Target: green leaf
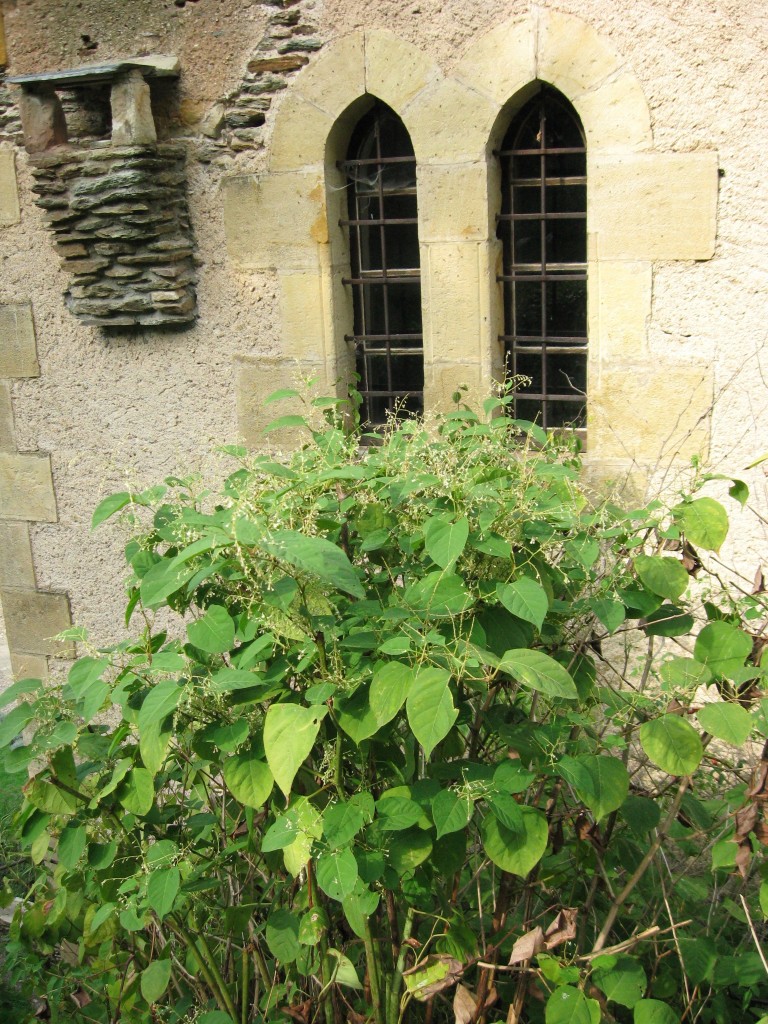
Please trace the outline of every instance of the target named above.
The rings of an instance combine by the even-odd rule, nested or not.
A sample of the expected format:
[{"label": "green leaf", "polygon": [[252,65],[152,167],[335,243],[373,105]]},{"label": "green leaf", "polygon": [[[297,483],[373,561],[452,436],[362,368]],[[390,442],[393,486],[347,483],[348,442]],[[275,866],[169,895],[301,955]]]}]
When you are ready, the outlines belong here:
[{"label": "green leaf", "polygon": [[162,921],[172,909],[180,887],[180,873],[178,868],[174,867],[156,869],[151,872],[147,888],[147,902],[150,909],[157,915],[158,919]]},{"label": "green leaf", "polygon": [[351,960],[339,951],[330,947],[327,951],[328,958],[332,960],[335,959],[336,963],[333,968],[332,978],[336,984],[358,990],[362,990],[363,987]]},{"label": "green leaf", "polygon": [[513,677],[521,683],[550,697],[578,700],[578,693],[575,684],[567,669],[552,658],[540,651],[523,648],[506,651],[499,663],[499,670]]},{"label": "green leaf", "polygon": [[690,775],[696,770],[703,756],[703,746],[698,733],[688,722],[676,715],[667,714],[643,724],[639,732],[641,745],[651,761],[668,774],[676,776]]},{"label": "green leaf", "polygon": [[537,629],[541,629],[549,609],[549,603],[546,591],[538,583],[527,577],[522,577],[510,584],[498,584],[496,590],[497,595],[501,603],[507,610],[518,618],[535,625]]},{"label": "green leaf", "polygon": [[294,962],[300,951],[299,934],[299,919],[296,915],[286,910],[276,910],[267,920],[265,937],[268,948],[274,957],[283,964]]},{"label": "green leaf", "polygon": [[151,567],[142,578],[139,590],[142,603],[146,608],[156,608],[162,605],[170,596],[178,591],[188,583],[198,571],[197,567],[188,565],[174,566],[172,558],[163,558]]},{"label": "green leaf", "polygon": [[401,876],[413,870],[429,858],[432,851],[433,845],[428,832],[416,827],[406,831],[394,833],[387,851],[389,862],[397,875]]},{"label": "green leaf", "polygon": [[264,731],[264,744],[267,760],[275,781],[286,797],[290,794],[293,781],[299,768],[311,751],[328,708],[315,706],[308,708],[295,704],[274,704],[269,707],[265,718]]},{"label": "green leaf", "polygon": [[323,814],[323,835],[331,848],[339,848],[349,843],[362,828],[366,822],[366,817],[363,807],[359,802],[345,801],[333,804],[326,808]]},{"label": "green leaf", "polygon": [[155,794],[153,776],[146,768],[134,767],[117,790],[116,795],[121,804],[128,812],[142,816],[148,814],[154,803]]},{"label": "green leaf", "polygon": [[708,668],[715,676],[728,678],[744,666],[745,660],[752,650],[752,638],[737,627],[728,622],[717,620],[707,624],[699,633],[694,646],[694,658]]},{"label": "green leaf", "polygon": [[442,617],[458,615],[466,611],[473,603],[473,598],[467,591],[464,581],[460,576],[439,571],[427,574],[406,588],[402,598],[408,606],[426,616]]},{"label": "green leaf", "polygon": [[366,934],[365,922],[374,914],[378,906],[380,899],[379,893],[371,891],[364,886],[360,879],[352,894],[345,898],[342,902],[343,913],[352,929],[358,937],[365,938]]},{"label": "green leaf", "polygon": [[615,958],[615,964],[605,969],[596,969],[592,975],[592,979],[608,1000],[630,1009],[643,997],[647,987],[647,978],[644,970],[640,963],[632,957],[624,955],[620,955]]},{"label": "green leaf", "polygon": [[93,514],[91,524],[91,530],[95,528],[132,502],[132,495],[128,492],[120,492],[109,496],[100,502]]},{"label": "green leaf", "polygon": [[617,758],[608,756],[581,755],[576,758],[565,755],[557,765],[557,772],[572,785],[579,797],[593,813],[597,822],[620,807],[628,795],[629,787],[629,775],[622,761]]},{"label": "green leaf", "polygon": [[73,870],[79,862],[85,850],[87,835],[85,826],[71,824],[63,829],[59,837],[57,851],[59,864],[67,870]]},{"label": "green leaf", "polygon": [[705,935],[698,938],[680,937],[678,941],[686,975],[691,982],[696,985],[712,981],[715,966],[717,959],[717,951],[714,941]]},{"label": "green leaf", "polygon": [[298,938],[300,944],[304,946],[316,946],[327,932],[329,925],[328,916],[322,908],[315,906],[302,916],[300,920]]},{"label": "green leaf", "polygon": [[541,859],[546,849],[548,840],[548,828],[546,816],[532,808],[521,806],[521,831],[513,833],[499,822],[494,815],[488,814],[484,820],[481,829],[483,845],[486,853],[491,861],[503,870],[524,878]]},{"label": "green leaf", "polygon": [[354,890],[358,877],[358,866],[351,849],[347,847],[341,850],[330,850],[321,854],[316,861],[316,872],[317,882],[321,889],[332,899],[340,901],[351,895]]},{"label": "green leaf", "polygon": [[[304,535],[298,532],[285,530],[272,532],[259,537],[257,544],[259,548],[302,571],[315,575],[323,582],[333,588],[358,598],[365,598],[365,592],[356,571],[343,550],[324,538]],[[240,527],[241,519],[235,527]]]},{"label": "green leaf", "polygon": [[652,799],[635,795],[629,795],[621,807],[621,815],[636,835],[644,836],[653,829],[657,827],[661,819],[661,811],[658,805]]},{"label": "green leaf", "polygon": [[672,511],[675,520],[691,544],[712,551],[718,552],[728,533],[729,523],[726,511],[718,501],[708,497],[702,497],[678,505]]},{"label": "green leaf", "polygon": [[385,792],[375,806],[381,823],[382,831],[403,831],[415,825],[422,818],[422,811],[420,805],[409,798],[401,796],[394,796],[388,797]]},{"label": "green leaf", "polygon": [[223,653],[228,651],[233,647],[235,636],[235,622],[223,606],[214,604],[209,607],[201,618],[187,626],[187,635],[190,643],[195,647],[208,653]]},{"label": "green leaf", "polygon": [[428,520],[424,527],[425,548],[426,552],[433,561],[443,569],[447,569],[455,563],[462,553],[466,544],[469,534],[469,523],[465,516],[454,522],[447,517],[441,516],[435,516]]},{"label": "green leaf", "polygon": [[142,971],[140,986],[142,996],[150,1004],[157,1002],[165,992],[170,982],[171,974],[171,961],[167,959],[153,961]]},{"label": "green leaf", "polygon": [[689,575],[679,560],[671,557],[637,555],[634,560],[635,569],[642,583],[653,593],[673,601],[680,597],[687,587],[689,580]]},{"label": "green leaf", "polygon": [[0,720],[0,747],[4,747],[10,743],[21,733],[24,728],[34,717],[34,711],[32,707],[26,703],[21,703],[14,708]]},{"label": "green leaf", "polygon": [[414,672],[411,666],[395,661],[387,663],[375,672],[371,683],[369,699],[371,709],[379,726],[385,725],[395,717],[406,700],[413,684],[414,678]]},{"label": "green leaf", "polygon": [[472,817],[474,806],[473,800],[465,794],[460,794],[450,789],[445,789],[436,795],[432,802],[432,814],[437,833],[437,840],[444,835],[464,829]]},{"label": "green leaf", "polygon": [[436,745],[447,736],[458,716],[458,712],[453,703],[453,698],[450,688],[450,672],[436,668],[424,668],[416,673],[406,701],[406,706],[408,721],[415,737],[424,749],[425,759],[429,758]]},{"label": "green leaf", "polygon": [[245,806],[260,809],[269,797],[273,788],[274,780],[270,767],[250,750],[248,750],[227,759],[224,764],[223,771],[224,781],[235,799]]},{"label": "green leaf", "polygon": [[701,685],[707,686],[712,680],[712,673],[705,665],[691,658],[683,657],[672,657],[663,662],[660,668],[660,676],[668,688],[694,691]]},{"label": "green leaf", "polygon": [[138,713],[137,721],[140,737],[140,753],[145,767],[154,775],[160,768],[164,760],[171,733],[171,726],[168,721],[184,694],[185,689],[174,680],[163,680],[152,688],[145,698]]},{"label": "green leaf", "polygon": [[206,1012],[197,1018],[196,1024],[236,1024],[228,1013],[218,1010]]},{"label": "green leaf", "polygon": [[595,598],[589,602],[589,606],[596,617],[605,628],[610,635],[623,624],[626,617],[626,611],[625,607],[621,602],[609,599],[599,599]]},{"label": "green leaf", "polygon": [[3,708],[23,695],[34,692],[38,692],[43,689],[43,684],[42,680],[31,678],[25,678],[19,680],[0,692],[0,708]]},{"label": "green leaf", "polygon": [[745,744],[751,734],[752,724],[752,718],[745,708],[738,704],[729,702],[714,702],[706,704],[698,711],[697,716],[702,727],[716,738],[737,747]]},{"label": "green leaf", "polygon": [[648,635],[655,635],[667,637],[674,637],[686,635],[694,628],[694,617],[674,605],[664,604],[646,617],[642,623]]},{"label": "green leaf", "polygon": [[668,1004],[656,999],[641,999],[634,1007],[634,1024],[680,1024],[680,1017]]},{"label": "green leaf", "polygon": [[344,732],[358,745],[375,734],[378,730],[379,726],[369,702],[369,687],[363,684],[350,696],[339,696],[335,699],[334,706],[338,723]]},{"label": "green leaf", "polygon": [[599,1024],[601,1017],[599,1004],[596,1000],[588,998],[578,989],[572,986],[567,985],[559,987],[553,991],[547,1002],[545,1012],[545,1024]]}]

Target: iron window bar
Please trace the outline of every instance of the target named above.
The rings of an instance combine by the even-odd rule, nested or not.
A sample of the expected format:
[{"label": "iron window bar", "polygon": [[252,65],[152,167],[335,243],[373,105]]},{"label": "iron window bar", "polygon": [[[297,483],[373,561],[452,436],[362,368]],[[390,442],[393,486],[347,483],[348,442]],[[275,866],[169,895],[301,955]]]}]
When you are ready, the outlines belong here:
[{"label": "iron window bar", "polygon": [[[423,406],[423,339],[421,331],[421,281],[418,252],[415,153],[404,126],[393,110],[378,101],[359,123],[350,141],[349,158],[336,164],[347,177],[349,215],[338,222],[350,235],[351,273],[341,281],[353,291],[354,331],[344,339],[353,346],[359,391],[363,400],[362,419],[374,427],[383,426],[389,414],[421,413]],[[396,169],[399,164],[407,173]]]},{"label": "iron window bar", "polygon": [[[587,335],[586,328],[586,187],[584,135],[576,112],[556,90],[544,85],[513,120],[500,148],[494,152],[502,164],[502,211],[496,216],[497,234],[503,244],[502,272],[496,276],[504,291],[504,332],[500,335],[509,372],[531,380],[530,387],[519,386],[514,394],[513,415],[536,420],[546,428],[584,425],[585,408]],[[538,176],[532,176],[538,159]],[[557,209],[565,203],[572,209]],[[523,255],[537,258],[520,260]]]}]

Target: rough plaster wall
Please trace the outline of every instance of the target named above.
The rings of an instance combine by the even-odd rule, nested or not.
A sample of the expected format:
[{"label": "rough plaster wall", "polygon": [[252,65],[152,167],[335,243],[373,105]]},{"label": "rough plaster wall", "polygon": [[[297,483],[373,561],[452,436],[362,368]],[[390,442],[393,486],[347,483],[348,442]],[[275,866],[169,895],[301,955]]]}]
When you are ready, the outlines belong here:
[{"label": "rough plaster wall", "polygon": [[[201,260],[198,294],[201,319],[192,329],[172,334],[147,333],[111,340],[71,318],[60,299],[66,282],[53,257],[51,240],[31,199],[31,180],[23,154],[18,161],[23,223],[0,233],[0,303],[33,298],[41,377],[13,384],[14,411],[19,450],[52,452],[60,522],[31,528],[39,586],[70,592],[74,620],[90,628],[99,643],[121,635],[121,531],[107,526],[93,536],[87,528],[93,508],[104,495],[130,481],[146,485],[179,468],[211,467],[210,447],[236,437],[233,356],[278,353],[280,343],[275,280],[269,275],[236,273],[226,257],[219,186],[223,172],[260,170],[265,152],[222,153],[211,163],[197,163],[194,124],[218,98],[235,89],[263,36],[267,6],[245,0],[200,0],[180,8],[169,0],[4,0],[12,73],[53,69],[145,52],[178,52],[183,66],[178,129],[190,136],[190,208]],[[665,0],[563,0],[555,6],[586,19],[629,59],[651,105],[656,145],[666,149],[718,148],[723,171],[717,253],[711,263],[656,265],[649,339],[652,349],[711,356],[721,397],[714,414],[713,460],[721,470],[738,470],[768,446],[752,426],[766,421],[768,392],[757,371],[757,350],[765,343],[764,294],[768,245],[768,192],[763,181],[768,67],[757,0],[686,0],[676,3]],[[324,6],[305,0],[301,7],[313,8],[322,39],[359,27],[387,27],[431,54],[450,69],[475,35],[530,7],[521,2],[446,0],[369,0],[325,0]],[[745,569],[763,554],[762,536],[751,516],[735,517]],[[85,34],[99,47],[81,54]],[[753,472],[752,485],[764,489],[764,476]],[[275,104],[264,128],[268,139]]]}]

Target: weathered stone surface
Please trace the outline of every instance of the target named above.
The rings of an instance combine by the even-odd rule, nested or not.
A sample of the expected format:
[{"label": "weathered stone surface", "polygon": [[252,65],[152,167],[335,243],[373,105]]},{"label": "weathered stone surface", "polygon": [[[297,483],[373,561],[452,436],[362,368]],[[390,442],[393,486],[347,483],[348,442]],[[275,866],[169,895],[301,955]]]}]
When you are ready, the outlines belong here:
[{"label": "weathered stone surface", "polygon": [[156,141],[157,137],[151,106],[150,90],[141,71],[133,70],[117,79],[112,86],[111,93],[112,121],[112,141],[115,146],[152,143]]},{"label": "weathered stone surface", "polygon": [[71,615],[67,595],[10,589],[0,591],[9,647],[17,653],[47,656],[74,657],[74,644],[70,641],[56,641],[55,636],[71,626]]},{"label": "weathered stone surface", "polygon": [[[10,389],[10,383],[5,380],[0,380],[0,451],[15,452],[16,446]],[[0,545],[0,562],[2,562],[2,549]]]},{"label": "weathered stone surface", "polygon": [[0,570],[0,588],[16,588],[35,589],[35,577],[28,527],[27,523],[0,521]]},{"label": "weathered stone surface", "polygon": [[52,477],[49,457],[33,455],[0,452],[0,518],[48,522],[55,522],[57,517]]},{"label": "weathered stone surface", "polygon": [[12,378],[37,377],[40,372],[37,357],[35,333],[31,304],[27,303],[0,304],[0,377]]},{"label": "weathered stone surface", "polygon": [[11,649],[10,653],[13,678],[16,680],[28,678],[40,679],[48,682],[49,676],[47,657],[43,656],[31,655],[18,653]]},{"label": "weathered stone surface", "polygon": [[308,62],[308,58],[301,54],[297,53],[292,55],[287,55],[279,57],[273,57],[255,58],[248,63],[247,69],[250,73],[255,74],[266,72],[288,72],[300,69]]},{"label": "weathered stone surface", "polygon": [[67,135],[65,119],[61,104],[53,88],[49,86],[40,88],[33,92],[27,89],[23,90],[19,99],[19,105],[24,132],[25,147],[29,153],[39,153],[67,142]]},{"label": "weathered stone surface", "polygon": [[84,257],[88,256],[89,251],[87,247],[80,242],[71,242],[69,243],[58,243],[56,247],[61,256],[66,260],[76,257]]},{"label": "weathered stone surface", "polygon": [[5,146],[0,146],[0,227],[12,225],[18,223],[20,219],[20,212],[16,177],[14,152],[12,148]]},{"label": "weathered stone surface", "polygon": [[109,261],[105,258],[97,257],[98,258],[77,259],[66,262],[69,271],[75,274],[92,274],[103,269],[109,265]]}]

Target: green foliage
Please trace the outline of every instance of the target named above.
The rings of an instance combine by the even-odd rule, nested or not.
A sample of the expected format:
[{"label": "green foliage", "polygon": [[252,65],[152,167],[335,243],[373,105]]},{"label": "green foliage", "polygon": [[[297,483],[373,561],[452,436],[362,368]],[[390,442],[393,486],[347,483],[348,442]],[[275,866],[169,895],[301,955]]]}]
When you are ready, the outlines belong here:
[{"label": "green foliage", "polygon": [[16,820],[19,841],[35,866],[24,907],[12,926],[8,963],[43,992],[58,1020],[240,1024],[294,1020],[442,1021],[655,1024],[695,1018],[704,1024],[758,1018],[768,991],[748,920],[762,921],[768,898],[740,881],[759,872],[765,774],[749,789],[743,770],[751,737],[767,735],[765,707],[754,701],[765,671],[755,660],[751,626],[764,612],[760,596],[739,600],[707,576],[693,547],[719,551],[729,526],[724,508],[711,498],[684,493],[670,511],[657,504],[629,511],[586,499],[574,452],[533,427],[498,415],[505,397],[486,402],[486,420],[462,408],[429,427],[406,420],[365,448],[334,419],[334,402],[322,401],[328,420],[290,457],[245,456],[218,494],[197,493],[193,481],[171,478],[160,488],[108,497],[93,514],[96,526],[118,512],[142,525],[125,549],[130,570],[126,622],[141,622],[135,636],[109,650],[87,650],[60,687],[16,684],[0,732],[7,768],[19,780],[31,773]]}]

